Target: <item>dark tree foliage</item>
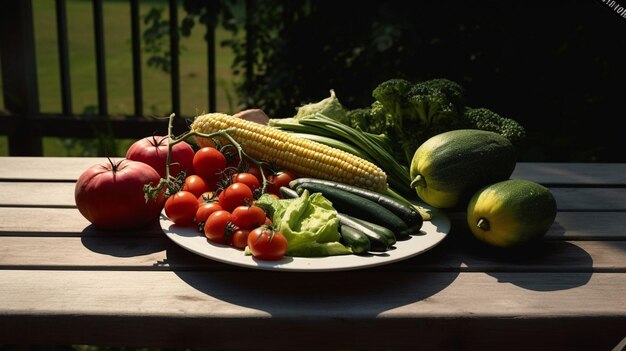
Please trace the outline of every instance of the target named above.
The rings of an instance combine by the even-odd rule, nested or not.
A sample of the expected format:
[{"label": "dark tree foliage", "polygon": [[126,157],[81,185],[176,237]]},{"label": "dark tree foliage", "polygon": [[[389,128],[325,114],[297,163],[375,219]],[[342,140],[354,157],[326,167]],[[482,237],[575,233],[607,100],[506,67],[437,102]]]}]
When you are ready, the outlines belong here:
[{"label": "dark tree foliage", "polygon": [[[273,117],[293,116],[297,106],[327,97],[333,88],[341,102],[349,108],[367,107],[373,100],[371,91],[381,82],[391,78],[403,78],[413,81],[446,77],[461,84],[466,88],[468,105],[486,107],[520,122],[529,134],[519,160],[538,161],[626,161],[623,133],[615,124],[626,117],[624,102],[626,95],[626,20],[610,12],[601,1],[587,0],[541,2],[537,1],[499,1],[491,0],[469,1],[344,0],[338,1],[265,0],[249,2],[247,26],[249,42],[244,36],[222,43],[232,48],[236,56],[232,69],[246,78],[237,89],[243,105],[262,108]],[[216,24],[219,17],[233,31],[244,29],[244,23],[233,14],[244,2],[215,1],[216,12],[211,17]],[[199,0],[184,0],[188,15],[182,21],[183,34],[192,27],[195,18],[210,20]],[[254,55],[249,57],[245,48],[251,48]]]}]

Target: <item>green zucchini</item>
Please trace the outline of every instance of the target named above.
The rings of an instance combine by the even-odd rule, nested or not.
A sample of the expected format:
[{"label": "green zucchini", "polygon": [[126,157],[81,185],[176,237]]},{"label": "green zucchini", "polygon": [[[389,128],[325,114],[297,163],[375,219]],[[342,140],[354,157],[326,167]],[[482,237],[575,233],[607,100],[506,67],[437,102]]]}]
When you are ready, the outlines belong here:
[{"label": "green zucchini", "polygon": [[288,187],[282,186],[279,189],[280,194],[283,199],[287,199],[298,198],[299,196],[299,194],[294,190]]},{"label": "green zucchini", "polygon": [[340,224],[340,228],[346,227],[350,227],[361,232],[366,235],[369,240],[370,244],[370,251],[383,252],[388,250],[393,245],[387,236],[360,223],[356,221],[353,217],[340,213],[338,213],[337,216]]},{"label": "green zucchini", "polygon": [[351,217],[351,219],[369,229],[377,232],[384,236],[387,240],[389,246],[393,245],[397,242],[396,235],[389,229],[384,227],[355,217]]},{"label": "green zucchini", "polygon": [[321,184],[347,191],[354,194],[373,201],[386,208],[398,216],[410,227],[421,227],[423,223],[423,216],[412,206],[388,195],[343,183],[314,178],[307,178],[303,177],[294,180],[288,185],[292,188],[296,188],[299,184],[310,183],[314,183]]},{"label": "green zucchini", "polygon": [[402,219],[388,209],[373,201],[339,188],[317,183],[308,182],[308,183],[295,184],[297,193],[300,193],[306,189],[312,193],[316,192],[320,193],[326,198],[332,202],[334,208],[339,212],[377,224],[390,229],[394,233],[399,236],[408,231],[409,227]]},{"label": "green zucchini", "polygon": [[359,230],[345,225],[340,226],[341,242],[345,245],[351,249],[354,254],[362,254],[370,251],[371,246],[369,238],[366,234]]}]

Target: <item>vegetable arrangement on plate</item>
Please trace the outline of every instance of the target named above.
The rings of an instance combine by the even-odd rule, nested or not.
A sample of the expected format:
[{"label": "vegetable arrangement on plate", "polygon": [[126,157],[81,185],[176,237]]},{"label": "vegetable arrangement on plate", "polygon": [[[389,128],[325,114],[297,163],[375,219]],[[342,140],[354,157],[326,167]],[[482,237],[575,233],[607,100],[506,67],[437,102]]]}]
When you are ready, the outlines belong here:
[{"label": "vegetable arrangement on plate", "polygon": [[[432,211],[465,206],[473,199],[467,211],[469,225],[480,240],[495,245],[505,242],[511,247],[544,235],[554,219],[551,211],[535,212],[533,230],[518,230],[525,238],[501,240],[489,238],[516,226],[531,202],[554,210],[556,205],[547,189],[531,201],[525,190],[532,191],[530,182],[484,189],[489,185],[509,179],[515,165],[515,143],[523,136],[523,128],[515,122],[486,109],[465,107],[464,91],[460,85],[443,78],[412,84],[405,80],[393,79],[382,83],[373,91],[374,103],[369,107],[350,111],[341,106],[333,90],[329,99],[300,107],[293,118],[270,119],[257,109],[231,116],[223,113],[209,113],[195,117],[187,132],[179,136],[172,135],[173,115],[169,119],[168,136],[142,138],[130,147],[123,161],[93,167],[102,171],[107,182],[94,182],[94,169],[87,170],[76,185],[76,203],[82,214],[98,228],[109,230],[137,229],[157,220],[160,212],[178,226],[193,227],[211,243],[236,249],[259,260],[277,260],[285,257],[322,257],[336,255],[367,255],[392,249],[399,243],[421,233],[423,222],[429,220]],[[495,191],[502,206],[516,203],[517,215],[485,208],[496,201],[477,194]],[[124,206],[125,213],[108,218],[103,214],[117,206]],[[130,173],[131,182],[116,174],[127,168],[143,170]],[[135,222],[123,216],[136,216]],[[505,194],[515,189],[515,196]],[[475,229],[474,219],[481,223]]]}]

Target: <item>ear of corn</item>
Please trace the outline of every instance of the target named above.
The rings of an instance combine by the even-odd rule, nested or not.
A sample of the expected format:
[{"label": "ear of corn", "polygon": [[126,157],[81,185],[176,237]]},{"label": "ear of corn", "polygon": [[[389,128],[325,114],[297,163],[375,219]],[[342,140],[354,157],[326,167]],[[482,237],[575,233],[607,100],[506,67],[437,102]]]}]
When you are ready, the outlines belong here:
[{"label": "ear of corn", "polygon": [[[312,140],[321,142],[330,146],[343,145],[347,146],[338,148],[374,162],[381,167],[386,174],[389,186],[402,195],[411,197],[415,197],[415,190],[410,187],[411,180],[408,167],[398,162],[390,152],[390,140],[385,136],[372,134],[353,128],[321,114],[317,113],[297,119],[293,118],[270,119],[269,125],[281,130],[292,133],[306,133],[302,137]],[[325,141],[331,139],[332,144]]]},{"label": "ear of corn", "polygon": [[[301,175],[341,182],[385,193],[387,189],[387,177],[382,169],[370,162],[347,152],[316,142],[294,136],[289,133],[267,126],[219,113],[212,113],[197,116],[190,127],[192,131],[208,134],[230,128],[229,135],[240,144],[243,149],[249,156],[259,160],[267,161]],[[203,137],[196,136],[196,142],[200,148],[207,145],[211,142]]]}]

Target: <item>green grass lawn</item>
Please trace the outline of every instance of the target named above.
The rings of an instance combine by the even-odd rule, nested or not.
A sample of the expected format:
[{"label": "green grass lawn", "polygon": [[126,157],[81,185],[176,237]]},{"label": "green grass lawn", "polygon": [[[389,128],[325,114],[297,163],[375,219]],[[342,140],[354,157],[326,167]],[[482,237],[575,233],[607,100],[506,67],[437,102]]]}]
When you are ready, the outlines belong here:
[{"label": "green grass lawn", "polygon": [[[128,1],[103,1],[108,108],[109,114],[134,114],[131,49],[130,6]],[[68,0],[66,5],[68,22],[69,54],[73,113],[80,113],[97,108],[97,89],[92,4],[90,0]],[[40,110],[44,113],[61,112],[61,97],[54,0],[33,0],[33,8],[40,104]],[[207,47],[203,37],[205,33],[204,25],[196,25],[190,37],[182,37],[180,61],[181,113],[185,116],[191,116],[208,111]],[[171,113],[171,99],[170,78],[168,74],[146,65],[147,54],[142,53],[143,103],[144,115],[166,116]],[[216,32],[217,43],[216,50],[217,111],[233,113],[237,108],[233,90],[234,77],[230,69],[234,56],[231,50],[220,46],[220,41],[232,35],[220,27]],[[79,143],[53,138],[44,138],[44,156],[76,156],[84,154],[85,150]],[[152,0],[140,2],[140,12],[142,16],[152,7],[166,8],[163,16],[167,16],[167,1]],[[8,155],[6,136],[0,139],[0,155]],[[186,12],[180,7],[178,16],[180,20]],[[118,149],[123,149],[130,141],[124,141]],[[0,110],[5,106],[0,99]],[[145,131],[149,136],[152,131]],[[142,23],[141,31],[145,30]]]}]

